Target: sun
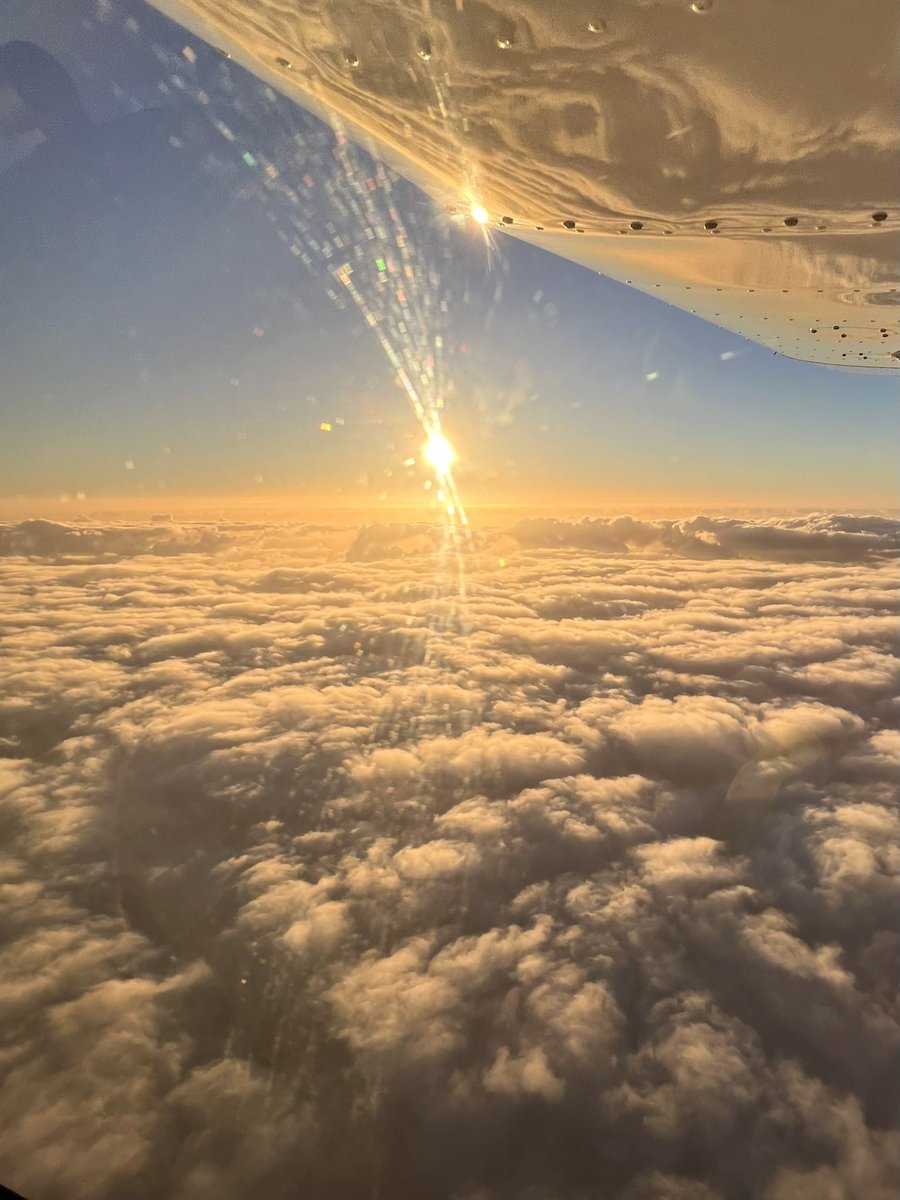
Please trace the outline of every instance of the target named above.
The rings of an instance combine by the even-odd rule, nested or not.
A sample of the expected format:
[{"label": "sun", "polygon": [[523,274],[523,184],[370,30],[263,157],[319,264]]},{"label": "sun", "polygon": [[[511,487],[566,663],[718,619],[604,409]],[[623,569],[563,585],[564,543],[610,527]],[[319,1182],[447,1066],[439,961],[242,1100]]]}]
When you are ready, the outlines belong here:
[{"label": "sun", "polygon": [[487,224],[489,220],[489,215],[486,209],[480,203],[474,202],[471,205],[470,212],[472,219],[478,224],[483,226]]},{"label": "sun", "polygon": [[423,456],[426,462],[433,468],[437,475],[443,477],[448,475],[457,457],[453,446],[442,432],[435,430],[429,436],[423,447]]}]

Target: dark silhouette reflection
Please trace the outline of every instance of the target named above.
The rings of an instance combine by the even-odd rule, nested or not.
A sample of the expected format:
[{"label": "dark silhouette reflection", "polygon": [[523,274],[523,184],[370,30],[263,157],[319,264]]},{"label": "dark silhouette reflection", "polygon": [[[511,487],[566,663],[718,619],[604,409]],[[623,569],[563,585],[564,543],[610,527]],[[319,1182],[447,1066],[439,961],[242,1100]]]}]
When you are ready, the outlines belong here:
[{"label": "dark silhouette reflection", "polygon": [[114,306],[119,312],[150,300],[197,231],[198,219],[217,199],[213,182],[197,166],[208,136],[199,125],[169,107],[147,109],[99,125],[91,121],[69,76],[52,56],[29,42],[10,42],[0,50],[0,115],[6,135],[28,135],[39,144],[0,175],[0,207],[3,217],[0,245],[7,332],[17,316],[24,321],[37,320],[47,334],[72,325],[77,305],[83,323],[86,307],[105,315]]},{"label": "dark silhouette reflection", "polygon": [[[307,277],[276,237],[247,167],[201,111],[177,99],[103,122],[92,121],[70,76],[49,53],[21,40],[0,48],[0,135],[28,150],[0,174],[0,388],[10,399],[11,437],[19,425],[32,440],[34,422],[23,419],[37,407],[48,414],[39,449],[48,468],[90,457],[115,465],[110,487],[120,486],[122,464],[143,436],[157,448],[169,440],[166,413],[192,395],[203,423],[202,406],[240,402],[230,382],[261,347],[253,331],[265,328],[267,352],[278,342],[293,359],[305,336],[322,336],[297,329],[296,308]],[[41,489],[41,479],[20,483]]]},{"label": "dark silhouette reflection", "polygon": [[38,131],[46,141],[55,145],[72,137],[85,133],[92,124],[73,81],[53,56],[32,43],[15,39],[0,47],[0,133],[22,134]]}]

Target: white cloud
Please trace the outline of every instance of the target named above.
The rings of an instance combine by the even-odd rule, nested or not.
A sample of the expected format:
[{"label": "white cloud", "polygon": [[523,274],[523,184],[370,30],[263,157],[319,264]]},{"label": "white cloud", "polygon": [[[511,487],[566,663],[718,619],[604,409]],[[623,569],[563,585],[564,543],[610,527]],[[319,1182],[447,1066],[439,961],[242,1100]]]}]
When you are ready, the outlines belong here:
[{"label": "white cloud", "polygon": [[293,1195],[301,1178],[320,1196],[411,1195],[488,1200],[586,1200],[601,1185],[613,1200],[792,1200],[808,1196],[887,1198],[897,1163],[900,1039],[891,980],[900,944],[898,929],[895,535],[892,521],[820,515],[781,521],[538,521],[480,534],[466,562],[466,600],[443,572],[439,533],[418,527],[108,526],[23,523],[0,534],[6,561],[0,609],[0,811],[6,838],[0,868],[3,1179],[26,1194],[124,1200]]}]

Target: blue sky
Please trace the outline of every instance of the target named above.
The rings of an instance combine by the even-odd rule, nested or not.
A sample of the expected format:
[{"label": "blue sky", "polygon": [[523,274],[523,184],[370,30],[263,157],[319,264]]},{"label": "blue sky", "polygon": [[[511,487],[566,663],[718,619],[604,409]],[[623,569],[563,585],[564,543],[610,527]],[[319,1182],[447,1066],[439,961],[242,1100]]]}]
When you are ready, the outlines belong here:
[{"label": "blue sky", "polygon": [[[211,179],[190,145],[175,154],[166,147],[184,121],[206,120],[196,103],[181,102],[154,127],[155,159],[119,156],[101,177],[110,205],[118,191],[138,197],[121,228],[105,220],[90,232],[64,223],[68,166],[8,169],[24,235],[0,239],[5,278],[27,281],[5,297],[0,335],[0,377],[7,433],[0,445],[0,493],[7,496],[304,494],[379,504],[421,495],[422,471],[403,464],[418,455],[422,435],[374,337],[353,306],[338,312],[326,292],[332,283],[320,259],[307,272],[275,234],[287,217],[264,200],[242,199],[243,176]],[[398,184],[398,205],[423,269],[410,286],[425,295],[427,262],[434,265],[448,309],[439,322],[446,360],[446,425],[460,452],[459,481],[471,503],[597,506],[630,505],[875,508],[894,504],[897,380],[792,362],[646,295],[500,234],[490,257],[476,229],[456,229],[413,187]],[[141,4],[113,5],[105,21],[81,22],[13,3],[0,18],[0,38],[29,37],[52,49],[70,70],[95,118],[106,122],[103,145],[138,119],[123,113],[165,100],[157,88],[190,38]],[[281,99],[265,101],[243,120],[258,156],[275,157],[280,139],[300,129],[301,145],[289,164],[297,179],[322,165],[330,137],[318,123]],[[230,87],[215,98],[220,112],[262,92],[239,68],[198,47],[198,62],[186,75],[188,88],[213,88],[228,72]],[[324,239],[333,216],[326,198],[300,218],[300,231]],[[53,256],[46,255],[45,225],[59,227]],[[8,163],[15,148],[7,141],[0,160]],[[223,160],[234,150],[218,138]]]}]

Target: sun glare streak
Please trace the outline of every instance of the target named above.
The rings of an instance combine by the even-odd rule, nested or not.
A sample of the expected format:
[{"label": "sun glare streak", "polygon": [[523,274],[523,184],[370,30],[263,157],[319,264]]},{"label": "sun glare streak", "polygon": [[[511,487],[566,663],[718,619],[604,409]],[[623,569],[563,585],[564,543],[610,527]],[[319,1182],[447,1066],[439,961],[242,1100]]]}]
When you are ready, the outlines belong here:
[{"label": "sun glare streak", "polygon": [[468,214],[483,237],[487,253],[489,266],[493,267],[497,248],[495,243],[494,232],[490,227],[490,215],[487,209],[477,201],[471,200]]},{"label": "sun glare streak", "polygon": [[[340,310],[348,303],[355,307],[382,350],[398,387],[405,395],[425,439],[421,455],[432,476],[424,485],[443,530],[442,571],[455,574],[457,621],[464,622],[466,553],[473,546],[469,521],[452,473],[457,454],[441,429],[442,392],[448,364],[441,324],[447,301],[441,275],[442,259],[414,219],[411,225],[396,204],[393,173],[381,162],[371,162],[352,145],[342,127],[321,138],[293,119],[291,108],[280,109],[274,93],[264,91],[259,102],[268,121],[275,115],[285,122],[276,162],[261,153],[249,129],[236,120],[235,92],[227,73],[220,92],[203,90],[195,69],[187,81],[183,60],[171,64],[180,82],[250,169],[257,195],[265,203],[280,239],[309,271],[329,279],[327,294]],[[466,186],[461,214],[468,212],[485,241],[490,263],[495,249],[488,210],[474,199],[478,192]],[[330,221],[324,228],[317,218],[319,206],[327,202]],[[438,93],[439,108],[446,121],[457,119]],[[330,434],[331,421],[322,421],[319,430]]]},{"label": "sun glare streak", "polygon": [[456,459],[456,453],[452,445],[445,435],[439,430],[434,430],[423,445],[423,455],[426,461],[434,470],[437,476],[442,479],[448,475]]}]

